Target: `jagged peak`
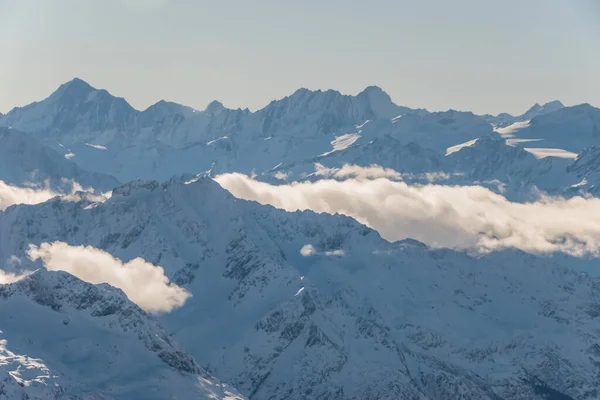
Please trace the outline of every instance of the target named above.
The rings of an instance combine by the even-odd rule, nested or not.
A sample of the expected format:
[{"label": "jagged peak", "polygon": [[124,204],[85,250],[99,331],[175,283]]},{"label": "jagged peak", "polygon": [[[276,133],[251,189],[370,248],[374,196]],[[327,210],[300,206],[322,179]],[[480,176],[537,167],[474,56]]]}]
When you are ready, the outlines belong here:
[{"label": "jagged peak", "polygon": [[56,99],[62,103],[77,103],[96,102],[100,101],[104,102],[109,101],[117,101],[119,105],[133,111],[134,109],[124,98],[115,96],[104,89],[98,89],[81,79],[76,77],[72,80],[61,85],[48,99]]},{"label": "jagged peak", "polygon": [[199,188],[203,191],[211,191],[226,192],[217,182],[207,176],[197,176],[197,178],[189,180],[189,175],[173,176],[169,181],[161,182],[154,180],[143,180],[139,179],[124,184],[118,187],[113,190],[111,200],[115,198],[121,198],[133,196],[137,194],[169,191],[178,188]]},{"label": "jagged peak", "polygon": [[212,100],[207,106],[204,111],[207,113],[216,115],[226,109],[226,108],[221,102],[217,100]]},{"label": "jagged peak", "polygon": [[560,101],[558,100],[554,100],[549,102],[548,102],[543,105],[543,108],[547,109],[548,108],[562,108],[566,106]]},{"label": "jagged peak", "polygon": [[520,117],[525,117],[529,118],[541,115],[550,113],[565,108],[564,104],[558,100],[554,100],[541,105],[537,102]]},{"label": "jagged peak", "polygon": [[358,96],[363,95],[384,95],[388,97],[390,96],[380,87],[375,85],[371,85],[369,86],[368,86],[359,93]]},{"label": "jagged peak", "polygon": [[530,113],[535,112],[542,108],[542,106],[538,103],[536,102],[535,104],[528,109],[525,113],[525,114],[529,114]]},{"label": "jagged peak", "polygon": [[320,89],[311,90],[303,87],[298,89],[288,96],[283,99],[288,99],[292,100],[299,99],[309,99],[315,96],[323,96],[344,97],[339,91],[332,89],[328,89],[324,90]]},{"label": "jagged peak", "polygon": [[[128,298],[122,290],[106,284],[94,285],[84,281],[69,273],[64,271],[50,271],[45,268],[39,268],[28,274],[16,281],[7,285],[3,285],[0,289],[4,289],[4,295],[13,295],[17,293],[22,293],[33,296],[36,301],[43,305],[56,309],[62,307],[61,300],[77,304],[81,304],[81,298],[84,297],[88,300],[87,306],[91,306],[102,299],[111,301],[137,310],[141,314],[145,313],[133,303],[129,302]],[[43,292],[47,296],[40,296]]]},{"label": "jagged peak", "polygon": [[84,88],[90,90],[98,90],[92,86],[87,82],[80,78],[76,77],[70,81],[64,84],[70,87],[80,88]]},{"label": "jagged peak", "polygon": [[78,96],[87,95],[93,91],[100,91],[81,79],[77,77],[67,82],[59,86],[59,87],[50,97],[62,96],[66,94],[73,96]]},{"label": "jagged peak", "polygon": [[181,114],[186,116],[195,113],[197,110],[191,107],[187,106],[174,102],[162,99],[157,102],[151,105],[141,112],[142,114],[147,116],[150,115],[154,115],[155,112],[161,115],[172,114]]}]

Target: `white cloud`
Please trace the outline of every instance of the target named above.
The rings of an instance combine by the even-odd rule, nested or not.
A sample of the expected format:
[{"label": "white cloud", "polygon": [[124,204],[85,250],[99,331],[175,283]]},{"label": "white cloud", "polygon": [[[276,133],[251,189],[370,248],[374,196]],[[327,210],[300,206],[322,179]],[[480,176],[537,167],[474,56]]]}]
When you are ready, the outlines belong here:
[{"label": "white cloud", "polygon": [[444,186],[438,185],[410,186],[405,183],[381,179],[359,181],[354,179],[342,181],[322,180],[315,182],[296,182],[278,186],[256,181],[244,175],[235,173],[217,176],[215,180],[237,197],[256,201],[290,211],[311,209],[317,212],[338,213],[350,216],[375,229],[385,238],[391,241],[412,238],[434,246],[486,251],[512,247],[531,252],[551,252],[560,251],[579,256],[588,254],[600,257],[600,199],[575,197],[570,199],[541,197],[538,201],[524,204],[511,202],[504,197],[480,186]]},{"label": "white cloud", "polygon": [[328,177],[342,179],[354,178],[359,180],[383,178],[387,178],[395,180],[401,180],[402,176],[400,173],[392,169],[382,167],[374,164],[368,167],[362,167],[357,165],[345,164],[340,168],[328,168],[319,163],[315,163],[315,170],[314,175],[322,177]]},{"label": "white cloud", "polygon": [[273,175],[276,179],[281,180],[286,180],[290,177],[291,173],[289,172],[277,171],[279,172],[274,173]]},{"label": "white cloud", "polygon": [[105,201],[107,197],[110,197],[111,192],[100,195],[93,195],[93,188],[84,188],[78,183],[74,181],[63,179],[63,183],[70,184],[72,188],[70,193],[63,193],[50,189],[48,181],[44,186],[36,185],[30,185],[26,187],[11,186],[0,179],[0,210],[4,210],[10,206],[16,204],[38,204],[60,195],[66,201],[78,201],[81,199],[77,192],[87,193],[88,199],[94,201]]},{"label": "white cloud", "polygon": [[48,188],[40,188],[22,187],[12,186],[0,180],[0,210],[4,210],[8,207],[14,204],[37,204],[48,200],[60,194]]},{"label": "white cloud", "polygon": [[18,281],[26,277],[31,274],[31,271],[26,271],[20,274],[16,274],[7,272],[2,270],[0,270],[0,284],[10,284]]},{"label": "white cloud", "polygon": [[306,245],[304,245],[300,251],[301,255],[305,256],[305,257],[314,255],[316,254],[316,250],[313,245],[308,244]]},{"label": "white cloud", "polygon": [[433,172],[421,173],[409,173],[405,172],[401,173],[391,168],[385,168],[376,164],[372,164],[367,167],[351,164],[345,164],[340,168],[329,168],[319,163],[314,163],[315,172],[307,176],[316,176],[326,178],[333,178],[338,180],[355,179],[360,181],[365,180],[383,178],[400,181],[403,180],[424,180],[430,183],[446,180],[453,176],[460,176],[464,174],[460,173]]},{"label": "white cloud", "polygon": [[311,256],[322,254],[326,256],[344,256],[345,254],[344,250],[340,249],[336,250],[325,251],[321,253],[312,245],[311,244],[307,244],[302,247],[300,251],[301,255],[306,257]]},{"label": "white cloud", "polygon": [[53,271],[59,270],[67,272],[87,282],[94,284],[107,283],[122,290],[129,299],[148,312],[168,312],[175,308],[182,306],[191,295],[188,291],[174,284],[165,276],[163,268],[147,262],[141,258],[137,258],[125,263],[106,252],[91,246],[74,246],[61,242],[43,243],[40,247],[31,244],[27,253],[31,260],[42,260],[46,268]]}]

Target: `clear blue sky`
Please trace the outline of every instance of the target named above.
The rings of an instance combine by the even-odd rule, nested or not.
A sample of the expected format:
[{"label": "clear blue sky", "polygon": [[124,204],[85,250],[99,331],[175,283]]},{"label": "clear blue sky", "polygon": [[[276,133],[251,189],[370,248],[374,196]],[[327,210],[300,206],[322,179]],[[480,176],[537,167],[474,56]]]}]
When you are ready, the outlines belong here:
[{"label": "clear blue sky", "polygon": [[139,110],[163,98],[202,109],[214,98],[228,106],[256,109],[299,88],[334,89],[353,95],[369,85],[382,86],[398,104],[437,110],[452,108],[485,113],[522,112],[534,103],[558,99],[569,105],[588,102],[600,107],[600,0],[306,0],[299,1],[257,0],[0,0],[0,112],[44,98],[60,84],[76,76],[126,99]]}]

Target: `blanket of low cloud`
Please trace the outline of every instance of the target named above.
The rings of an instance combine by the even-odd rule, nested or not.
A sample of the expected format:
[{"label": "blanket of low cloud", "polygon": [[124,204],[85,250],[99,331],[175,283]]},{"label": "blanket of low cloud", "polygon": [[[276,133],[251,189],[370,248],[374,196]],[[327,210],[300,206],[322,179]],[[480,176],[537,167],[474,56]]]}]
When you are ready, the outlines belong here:
[{"label": "blanket of low cloud", "polygon": [[542,196],[536,202],[524,203],[509,202],[506,198],[480,186],[446,186],[430,184],[419,186],[382,178],[367,180],[350,179],[343,181],[325,179],[314,182],[294,182],[283,185],[273,185],[255,180],[243,174],[233,173],[216,176],[215,180],[236,197],[271,205],[288,211],[307,210],[348,215],[376,230],[387,240],[393,241],[412,238],[436,247],[445,247],[481,251],[488,251],[511,247],[534,253],[564,252],[576,256],[600,256],[600,199],[576,197],[568,199]]},{"label": "blanket of low cloud", "polygon": [[106,252],[91,246],[74,246],[61,242],[43,243],[39,246],[30,245],[27,254],[32,261],[41,260],[46,268],[53,271],[65,271],[91,284],[107,283],[122,290],[129,299],[146,311],[155,313],[168,312],[175,308],[182,306],[191,295],[188,291],[170,282],[164,273],[163,268],[147,262],[141,258],[137,258],[125,263]]}]

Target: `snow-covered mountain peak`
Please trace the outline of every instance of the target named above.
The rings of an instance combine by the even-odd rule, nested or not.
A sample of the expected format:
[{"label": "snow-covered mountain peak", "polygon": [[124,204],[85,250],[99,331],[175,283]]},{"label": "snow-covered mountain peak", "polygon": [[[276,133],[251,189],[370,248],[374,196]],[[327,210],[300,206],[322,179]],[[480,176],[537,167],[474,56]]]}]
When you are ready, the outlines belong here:
[{"label": "snow-covered mountain peak", "polygon": [[551,113],[559,110],[565,107],[563,103],[557,100],[556,100],[545,103],[543,106],[538,103],[534,104],[531,108],[519,117],[517,118],[520,120],[529,120],[535,117],[542,115]]},{"label": "snow-covered mountain peak", "polygon": [[565,107],[565,106],[561,101],[557,100],[553,100],[553,101],[548,102],[543,105],[543,109],[547,112],[552,112]]},{"label": "snow-covered mountain peak", "polygon": [[389,99],[390,98],[388,94],[380,87],[376,85],[372,85],[368,86],[359,93],[358,96],[362,95],[378,97],[383,96]]},{"label": "snow-covered mountain peak", "polygon": [[138,320],[146,314],[134,304],[130,302],[127,297],[121,290],[105,284],[95,286],[82,281],[68,273],[60,271],[49,271],[42,268],[15,282],[7,285],[0,285],[0,292],[4,298],[14,295],[23,294],[30,297],[40,305],[49,307],[55,311],[60,311],[66,307],[83,309],[92,308],[92,314],[99,314],[101,308],[109,308],[113,311],[109,314],[125,313],[129,316],[135,313]]},{"label": "snow-covered mountain peak", "polygon": [[196,110],[190,107],[164,100],[161,100],[150,106],[140,114],[140,126],[151,126],[166,117],[178,115],[185,117],[189,117],[196,113]]},{"label": "snow-covered mountain peak", "polygon": [[43,134],[47,139],[49,135],[57,135],[65,145],[77,140],[77,135],[86,134],[86,141],[91,141],[90,133],[113,129],[124,126],[131,122],[137,112],[122,98],[115,97],[105,90],[95,89],[84,81],[77,78],[62,85],[46,99],[40,102],[33,103],[27,106],[13,109],[3,118],[0,124],[13,127],[28,132]]},{"label": "snow-covered mountain peak", "polygon": [[3,394],[25,393],[30,399],[49,400],[73,398],[88,400],[97,399],[151,399],[160,400],[168,398],[203,399],[242,399],[235,391],[211,377],[148,315],[128,299],[123,292],[106,284],[92,285],[64,272],[41,269],[16,282],[0,286],[0,379],[4,378],[1,373],[6,370],[23,389],[11,384],[11,379],[0,380],[0,399]]},{"label": "snow-covered mountain peak", "polygon": [[537,102],[524,113],[518,116],[514,116],[507,113],[501,113],[495,116],[487,115],[484,116],[485,119],[496,127],[506,127],[517,122],[522,122],[531,120],[536,117],[552,113],[561,109],[565,108],[564,104],[558,100],[554,100],[541,105]]},{"label": "snow-covered mountain peak", "polygon": [[99,91],[83,80],[79,78],[75,77],[74,79],[59,86],[59,88],[49,97],[67,95],[71,96],[79,96],[86,95],[92,92]]},{"label": "snow-covered mountain peak", "polygon": [[207,106],[204,111],[209,114],[216,115],[226,109],[226,108],[220,101],[214,100],[213,99]]},{"label": "snow-covered mountain peak", "polygon": [[539,103],[535,103],[534,105],[527,110],[524,114],[525,115],[533,113],[535,113],[541,109],[542,107]]},{"label": "snow-covered mountain peak", "polygon": [[373,111],[376,118],[389,119],[393,118],[405,113],[407,111],[394,104],[390,96],[378,86],[369,86],[356,96],[359,98],[366,98],[368,103]]},{"label": "snow-covered mountain peak", "polygon": [[131,112],[135,110],[127,103],[125,99],[119,97],[115,97],[106,90],[102,89],[96,89],[86,82],[78,78],[74,78],[74,79],[60,86],[49,98],[57,101],[63,106],[81,106],[81,104],[90,103],[115,103],[122,107]]}]

